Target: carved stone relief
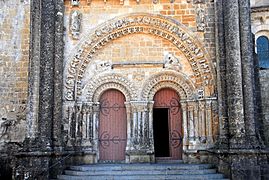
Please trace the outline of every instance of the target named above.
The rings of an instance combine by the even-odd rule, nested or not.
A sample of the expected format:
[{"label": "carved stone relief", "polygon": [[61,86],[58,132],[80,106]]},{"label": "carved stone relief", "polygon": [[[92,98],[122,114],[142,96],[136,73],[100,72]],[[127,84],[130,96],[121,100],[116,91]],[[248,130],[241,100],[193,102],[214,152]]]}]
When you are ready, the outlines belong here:
[{"label": "carved stone relief", "polygon": [[205,3],[205,0],[193,0],[193,2],[194,4]]},{"label": "carved stone relief", "polygon": [[99,61],[95,63],[95,69],[96,73],[98,73],[109,70],[113,67],[112,66],[111,62],[105,61]]},{"label": "carved stone relief", "polygon": [[115,39],[128,35],[136,33],[143,33],[161,37],[168,40],[182,52],[188,60],[192,68],[198,86],[207,86],[210,82],[214,83],[211,70],[212,66],[208,62],[206,53],[200,47],[200,43],[195,39],[195,35],[191,36],[189,31],[184,27],[174,22],[159,16],[147,14],[138,14],[136,15],[131,15],[119,18],[107,23],[95,30],[93,34],[89,35],[89,39],[85,40],[72,58],[66,70],[65,87],[66,87],[65,94],[66,100],[74,100],[75,97],[80,97],[79,93],[82,88],[81,85],[81,81],[84,76],[87,67],[89,63],[95,55],[97,51],[107,44]]},{"label": "carved stone relief", "polygon": [[74,6],[79,6],[79,2],[80,4],[79,0],[71,0],[71,5]]},{"label": "carved stone relief", "polygon": [[198,91],[198,99],[203,99],[204,97],[204,90],[200,89]]},{"label": "carved stone relief", "polygon": [[79,39],[79,37],[81,30],[82,14],[81,12],[77,10],[73,10],[71,13],[70,18],[70,31],[72,35],[73,39]]},{"label": "carved stone relief", "polygon": [[197,19],[196,17],[197,25],[197,30],[200,31],[204,31],[205,29],[205,24],[206,26],[205,21],[205,10],[201,8],[197,8],[196,12],[197,14]]},{"label": "carved stone relief", "polygon": [[164,68],[167,69],[178,71],[182,70],[182,65],[180,64],[180,60],[172,54],[170,53],[165,53],[164,56]]}]

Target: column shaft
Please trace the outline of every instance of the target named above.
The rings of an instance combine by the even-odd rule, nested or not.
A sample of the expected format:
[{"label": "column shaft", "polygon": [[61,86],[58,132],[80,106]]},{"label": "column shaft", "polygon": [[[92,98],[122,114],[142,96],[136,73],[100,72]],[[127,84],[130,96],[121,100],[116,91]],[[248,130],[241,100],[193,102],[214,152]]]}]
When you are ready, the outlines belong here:
[{"label": "column shaft", "polygon": [[245,135],[244,109],[243,97],[242,82],[242,72],[241,55],[240,51],[241,47],[240,40],[239,7],[238,0],[230,0],[228,1],[224,1],[225,15],[224,14],[225,30],[226,58],[227,62],[226,66],[227,70],[226,76],[227,80],[227,92],[228,98],[227,96],[229,106],[228,107],[229,129],[231,138],[230,143],[238,144],[242,144],[244,142],[239,142],[238,139]]}]

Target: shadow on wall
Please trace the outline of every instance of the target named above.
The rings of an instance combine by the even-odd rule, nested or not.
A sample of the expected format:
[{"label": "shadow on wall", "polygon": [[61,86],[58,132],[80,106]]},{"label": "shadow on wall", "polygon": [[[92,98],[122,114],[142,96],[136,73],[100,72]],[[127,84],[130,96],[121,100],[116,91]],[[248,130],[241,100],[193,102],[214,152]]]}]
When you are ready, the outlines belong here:
[{"label": "shadow on wall", "polygon": [[1,158],[0,156],[0,179],[7,180],[11,180],[12,178],[12,169],[10,165],[11,165],[11,160],[8,159],[4,157]]}]

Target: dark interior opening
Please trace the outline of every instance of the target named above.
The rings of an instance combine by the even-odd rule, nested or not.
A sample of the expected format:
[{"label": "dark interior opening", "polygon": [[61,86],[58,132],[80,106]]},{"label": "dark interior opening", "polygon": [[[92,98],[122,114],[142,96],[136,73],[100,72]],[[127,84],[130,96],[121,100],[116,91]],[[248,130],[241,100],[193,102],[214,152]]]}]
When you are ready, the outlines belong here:
[{"label": "dark interior opening", "polygon": [[155,157],[168,157],[170,156],[169,149],[169,132],[168,119],[168,115],[169,109],[167,108],[154,108],[153,113],[153,119],[154,143],[155,153]]}]

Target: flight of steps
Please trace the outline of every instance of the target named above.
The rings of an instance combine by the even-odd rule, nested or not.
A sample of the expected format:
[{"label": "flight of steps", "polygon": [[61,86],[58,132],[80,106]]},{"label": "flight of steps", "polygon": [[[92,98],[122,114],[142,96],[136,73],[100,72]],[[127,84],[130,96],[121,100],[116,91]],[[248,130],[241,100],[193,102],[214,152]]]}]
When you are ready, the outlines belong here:
[{"label": "flight of steps", "polygon": [[64,171],[64,175],[59,175],[58,178],[60,180],[87,180],[91,179],[98,180],[125,180],[129,179],[138,180],[170,179],[194,180],[209,179],[224,179],[224,175],[217,173],[213,166],[209,164],[183,164],[161,163],[163,164],[157,163],[155,164],[97,164],[76,166],[72,166],[67,170]]}]

